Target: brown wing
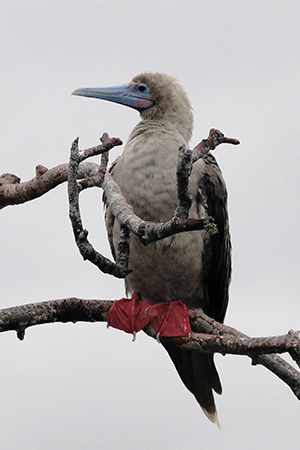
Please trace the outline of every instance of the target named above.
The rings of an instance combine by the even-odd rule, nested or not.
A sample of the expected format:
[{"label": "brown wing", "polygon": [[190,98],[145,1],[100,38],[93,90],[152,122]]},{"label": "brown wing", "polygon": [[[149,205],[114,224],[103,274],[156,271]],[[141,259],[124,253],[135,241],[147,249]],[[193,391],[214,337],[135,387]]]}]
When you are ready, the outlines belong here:
[{"label": "brown wing", "polygon": [[218,228],[218,233],[210,237],[205,254],[205,262],[207,274],[208,293],[210,309],[207,314],[220,322],[223,322],[228,303],[228,292],[231,275],[231,246],[227,205],[227,192],[225,183],[223,179],[221,171],[213,155],[209,154],[204,158],[205,166],[205,170],[202,178],[200,182],[200,193],[205,196],[206,209],[208,214],[214,219]]}]

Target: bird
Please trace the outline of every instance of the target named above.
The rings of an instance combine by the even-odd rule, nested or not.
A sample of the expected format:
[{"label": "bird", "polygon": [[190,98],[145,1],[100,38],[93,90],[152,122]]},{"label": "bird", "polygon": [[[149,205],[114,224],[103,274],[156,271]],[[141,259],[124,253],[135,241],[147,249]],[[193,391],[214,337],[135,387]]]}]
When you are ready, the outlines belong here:
[{"label": "bird", "polygon": [[[126,294],[138,292],[143,299],[153,304],[179,299],[189,307],[201,307],[205,313],[219,322],[223,323],[228,303],[228,294],[231,275],[231,245],[227,205],[227,189],[220,169],[213,155],[209,153],[194,164],[189,181],[189,190],[192,197],[192,203],[189,214],[190,218],[202,218],[213,217],[219,232],[212,236],[203,230],[179,233],[143,247],[136,235],[131,235],[129,267],[132,271],[125,279]],[[176,183],[176,171],[179,147],[188,146],[193,133],[193,112],[189,97],[179,82],[171,76],[158,72],[145,72],[136,76],[128,83],[118,86],[106,88],[81,88],[73,92],[74,95],[97,98],[121,104],[137,110],[140,114],[141,120],[134,128],[129,136],[123,152],[112,164],[110,171],[134,213],[146,221],[163,222],[171,219],[177,204]],[[198,352],[182,349],[169,341],[162,343],[174,364],[181,379],[186,387],[195,397],[208,419],[219,426],[219,421],[213,391],[222,394],[222,387],[212,354]],[[106,227],[113,255],[115,256],[120,231],[120,227],[108,205],[106,213]]]}]

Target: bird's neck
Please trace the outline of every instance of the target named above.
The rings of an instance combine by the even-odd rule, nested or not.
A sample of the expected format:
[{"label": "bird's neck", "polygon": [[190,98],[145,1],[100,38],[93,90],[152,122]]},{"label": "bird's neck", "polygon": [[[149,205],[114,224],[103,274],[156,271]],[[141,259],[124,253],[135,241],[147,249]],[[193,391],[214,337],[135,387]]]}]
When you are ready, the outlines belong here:
[{"label": "bird's neck", "polygon": [[[138,123],[132,131],[128,139],[124,152],[131,151],[135,151],[145,146],[149,149],[150,144],[156,143],[155,148],[159,143],[159,147],[167,148],[173,148],[176,153],[181,145],[188,145],[192,132],[192,130],[181,127],[178,123],[168,120],[152,120],[146,119]],[[136,145],[128,145],[134,141]]]},{"label": "bird's neck", "polygon": [[179,133],[182,137],[184,144],[188,144],[191,139],[193,130],[193,116],[191,115],[188,119],[182,116],[178,117],[176,114],[165,116],[159,119],[160,120],[154,119],[144,118],[140,123],[139,122],[132,132],[131,136],[145,132],[149,132],[154,131],[159,129],[161,130],[165,129],[174,133]]},{"label": "bird's neck", "polygon": [[193,130],[193,116],[191,111],[187,111],[186,114],[182,114],[178,115],[175,110],[174,112],[170,112],[170,114],[165,114],[165,115],[161,121],[166,124],[172,124],[172,125],[183,137],[187,144],[188,144],[191,139]]}]

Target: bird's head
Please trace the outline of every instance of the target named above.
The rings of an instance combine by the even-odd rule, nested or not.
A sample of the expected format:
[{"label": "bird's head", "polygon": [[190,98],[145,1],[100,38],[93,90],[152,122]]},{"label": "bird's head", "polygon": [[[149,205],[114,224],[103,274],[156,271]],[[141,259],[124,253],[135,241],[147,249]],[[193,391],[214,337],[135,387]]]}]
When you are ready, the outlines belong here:
[{"label": "bird's head", "polygon": [[166,121],[172,122],[175,126],[179,127],[181,132],[185,134],[186,139],[189,140],[192,134],[193,120],[192,108],[190,102],[186,93],[176,79],[166,74],[146,72],[139,75],[135,76],[131,82],[123,85],[113,87],[101,88],[82,88],[74,91],[73,95],[97,98],[122,104],[135,109],[140,113],[142,119]]}]

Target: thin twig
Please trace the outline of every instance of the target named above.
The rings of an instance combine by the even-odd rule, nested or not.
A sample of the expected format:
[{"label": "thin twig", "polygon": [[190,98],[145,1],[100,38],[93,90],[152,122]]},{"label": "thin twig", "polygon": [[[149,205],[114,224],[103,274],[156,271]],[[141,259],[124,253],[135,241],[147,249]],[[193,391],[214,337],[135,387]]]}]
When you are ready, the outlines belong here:
[{"label": "thin twig", "polygon": [[[87,238],[89,232],[83,228],[79,205],[79,193],[80,189],[77,183],[77,173],[79,164],[86,156],[85,152],[78,149],[78,138],[73,141],[71,149],[69,165],[68,187],[69,205],[69,215],[71,222],[76,243],[81,254],[84,260],[88,260],[98,267],[103,272],[114,276],[118,278],[124,278],[131,272],[128,267],[120,264],[117,264],[97,252]],[[111,140],[106,133],[102,138],[102,145],[97,147],[95,151],[98,154],[106,152],[115,145],[120,145],[121,140],[113,138]],[[105,164],[107,166],[106,157],[104,157],[99,169],[94,177],[95,183],[102,184],[104,178],[103,171]],[[90,157],[91,155],[91,149],[87,149],[86,151]]]}]

